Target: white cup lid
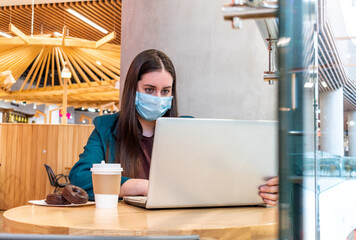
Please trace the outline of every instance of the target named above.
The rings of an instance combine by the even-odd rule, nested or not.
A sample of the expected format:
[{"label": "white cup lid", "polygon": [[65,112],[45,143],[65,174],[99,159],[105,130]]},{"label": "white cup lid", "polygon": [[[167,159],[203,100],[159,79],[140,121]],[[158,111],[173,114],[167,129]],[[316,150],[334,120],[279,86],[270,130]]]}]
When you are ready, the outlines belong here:
[{"label": "white cup lid", "polygon": [[103,159],[100,164],[93,164],[93,165],[91,169],[92,172],[122,172],[123,170],[121,166],[121,164],[116,163],[110,164],[112,163],[105,163],[105,162]]}]

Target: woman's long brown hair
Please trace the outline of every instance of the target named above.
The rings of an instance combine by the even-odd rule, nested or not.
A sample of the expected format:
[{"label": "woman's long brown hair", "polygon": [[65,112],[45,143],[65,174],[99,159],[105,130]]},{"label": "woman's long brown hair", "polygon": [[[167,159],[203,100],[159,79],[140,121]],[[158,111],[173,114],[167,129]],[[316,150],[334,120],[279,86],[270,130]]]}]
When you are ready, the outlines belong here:
[{"label": "woman's long brown hair", "polygon": [[121,109],[119,114],[118,129],[119,129],[117,138],[116,157],[116,162],[120,162],[124,170],[124,176],[131,177],[136,177],[141,163],[140,154],[140,144],[142,133],[142,128],[138,120],[136,111],[135,100],[137,88],[137,84],[141,79],[142,75],[151,72],[165,70],[170,73],[173,79],[172,94],[173,97],[171,109],[167,111],[163,117],[176,117],[177,115],[176,75],[174,67],[171,61],[167,55],[160,51],[152,49],[141,52],[135,57],[129,68],[125,81],[125,83],[121,100]]}]

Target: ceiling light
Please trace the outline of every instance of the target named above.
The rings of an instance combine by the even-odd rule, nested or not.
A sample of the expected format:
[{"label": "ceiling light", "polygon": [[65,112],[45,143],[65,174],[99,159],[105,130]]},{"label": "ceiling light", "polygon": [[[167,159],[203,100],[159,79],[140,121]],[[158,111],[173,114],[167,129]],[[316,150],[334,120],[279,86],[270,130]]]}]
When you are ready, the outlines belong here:
[{"label": "ceiling light", "polygon": [[8,70],[7,71],[1,72],[0,73],[0,77],[2,76],[6,76],[4,83],[7,85],[11,85],[15,83],[16,81],[13,76],[12,73],[12,71]]},{"label": "ceiling light", "polygon": [[54,35],[58,37],[62,37],[64,35],[58,32],[54,32]]},{"label": "ceiling light", "polygon": [[326,82],[324,81],[322,81],[321,84],[324,88],[327,88],[328,87]]},{"label": "ceiling light", "polygon": [[102,65],[101,62],[97,61],[95,62],[99,65]]},{"label": "ceiling light", "polygon": [[315,85],[311,82],[305,82],[304,87],[305,88],[311,88]]},{"label": "ceiling light", "polygon": [[120,81],[116,81],[114,88],[116,89],[120,89]]},{"label": "ceiling light", "polygon": [[12,38],[12,36],[8,34],[1,32],[0,31],[0,35],[7,38]]},{"label": "ceiling light", "polygon": [[63,78],[70,79],[72,74],[71,73],[70,69],[69,68],[69,64],[66,62],[64,62],[64,68],[62,70],[61,74],[61,78]]},{"label": "ceiling light", "polygon": [[83,107],[80,109],[83,111],[86,109]]},{"label": "ceiling light", "polygon": [[80,19],[93,27],[105,34],[109,33],[108,32],[108,31],[101,27],[96,24],[82,15],[71,9],[67,9],[67,11]]},{"label": "ceiling light", "polygon": [[71,72],[66,71],[62,71],[61,74],[61,78],[63,78],[70,79],[71,77]]},{"label": "ceiling light", "polygon": [[88,108],[88,111],[91,112],[95,112],[97,111],[93,108]]}]

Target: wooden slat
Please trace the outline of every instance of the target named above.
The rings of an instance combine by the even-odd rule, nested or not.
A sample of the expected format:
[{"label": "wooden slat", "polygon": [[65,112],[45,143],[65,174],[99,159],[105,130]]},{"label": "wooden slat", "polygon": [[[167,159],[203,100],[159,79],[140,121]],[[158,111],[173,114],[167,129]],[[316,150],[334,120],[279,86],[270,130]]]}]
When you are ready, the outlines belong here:
[{"label": "wooden slat", "polygon": [[74,58],[79,64],[81,67],[94,81],[99,83],[102,84],[100,80],[88,67],[86,64],[87,62],[84,58],[83,60],[79,57],[81,56],[78,56],[77,52],[73,51],[71,51],[71,53]]},{"label": "wooden slat", "polygon": [[[93,65],[94,65],[99,69],[110,77],[115,80],[119,80],[120,76],[120,75],[116,73],[120,73],[120,71],[113,67],[105,61],[103,61],[102,57],[106,55],[102,54],[101,56],[97,56],[97,57],[86,53],[85,51],[82,51],[78,49],[76,52],[78,52],[82,58],[84,58],[88,61]],[[100,63],[99,65],[97,62],[98,60]],[[113,69],[116,72],[112,72]]]},{"label": "wooden slat", "polygon": [[98,48],[112,40],[115,39],[116,35],[116,34],[117,33],[113,32],[109,34],[96,42],[96,48]]},{"label": "wooden slat", "polygon": [[111,18],[110,21],[111,19],[111,27],[113,30],[114,24],[114,20],[115,12],[110,9],[111,8],[106,8],[105,5],[106,5],[104,1],[94,1],[92,7],[93,8],[95,8],[95,11],[99,12],[97,13],[103,12],[107,12]]},{"label": "wooden slat", "polygon": [[[83,106],[95,106],[99,107],[102,105],[112,102],[118,103],[119,101],[119,91],[110,91],[112,92],[107,92],[101,95],[100,96],[97,92],[96,95],[91,94],[85,95],[72,95],[68,96],[68,106],[78,105]],[[24,101],[28,102],[32,100],[33,101],[34,101],[38,104],[52,104],[61,105],[62,103],[61,98],[62,98],[61,94],[56,96],[40,96],[36,97],[30,96],[32,97],[25,96],[21,98],[17,98],[20,100],[18,101]],[[12,97],[8,97],[10,102],[11,101]]]},{"label": "wooden slat", "polygon": [[[87,28],[87,31],[90,31],[94,38],[99,39],[103,36],[105,35],[105,34],[94,28],[68,12],[69,7],[64,6],[67,3],[56,3],[53,5],[56,12],[62,12],[65,17],[66,24],[67,24],[69,28],[71,33],[71,35],[75,36],[80,33],[78,32],[83,32],[84,30],[83,29]],[[82,33],[83,35],[87,35],[89,33]],[[86,39],[88,38],[84,37],[82,38]],[[72,26],[70,28],[69,24],[70,25]],[[85,17],[87,17],[86,14]]]},{"label": "wooden slat", "polygon": [[[90,69],[98,75],[105,81],[110,81],[111,79],[109,78],[100,70],[92,63],[93,62],[83,56],[81,51],[75,51],[75,54],[77,54]],[[91,74],[90,76],[93,78],[94,78]],[[101,84],[102,81],[99,80]],[[95,74],[94,76],[96,77]]]},{"label": "wooden slat", "polygon": [[38,76],[36,87],[37,90],[41,81],[44,68],[47,62],[48,54],[49,56],[49,52],[47,49],[46,52],[44,56],[43,61],[41,65],[41,69]]},{"label": "wooden slat", "polygon": [[66,62],[68,63],[69,67],[74,79],[75,79],[76,83],[80,86],[82,86],[80,81],[76,73],[76,72],[73,67],[67,56],[61,47],[60,49],[59,49],[61,53],[64,57]]},{"label": "wooden slat", "polygon": [[31,89],[31,87],[35,79],[40,68],[43,61],[46,57],[47,51],[47,49],[42,50],[44,51],[44,54],[42,54],[40,59],[32,76],[31,82],[29,84],[27,89]]},{"label": "wooden slat", "polygon": [[[83,15],[100,26],[107,26],[108,23],[101,18],[100,15],[93,11],[89,8],[87,7],[83,7],[83,3],[84,2],[71,2],[66,4],[69,4],[68,8],[70,8]],[[78,6],[78,5],[82,5],[82,6]]]},{"label": "wooden slat", "polygon": [[25,42],[23,43],[29,43],[28,37],[22,32],[12,24],[10,24],[10,31],[17,36],[22,40]]},{"label": "wooden slat", "polygon": [[45,75],[44,85],[42,86],[46,87],[47,83],[49,69],[51,56],[52,50],[51,48],[48,55],[46,70]]},{"label": "wooden slat", "polygon": [[17,56],[22,54],[22,50],[26,49],[26,46],[17,46],[14,48],[9,48],[1,52],[0,65],[1,68],[4,68],[4,65],[11,60],[12,60],[17,57]]},{"label": "wooden slat", "polygon": [[[110,80],[112,81],[103,81],[102,83],[92,82],[91,86],[87,85],[85,88],[83,82],[83,87],[79,87],[76,83],[70,86],[68,86],[68,92],[71,93],[84,93],[82,94],[93,92],[107,91],[111,89],[111,90],[115,90],[114,88],[115,80]],[[15,98],[18,97],[24,96],[28,96],[30,97],[31,95],[36,96],[45,95],[62,94],[63,90],[64,89],[60,86],[57,86],[53,87],[49,87],[37,89],[29,89],[21,91],[13,91],[9,94],[8,95]],[[1,99],[4,95],[0,93],[0,97]]]},{"label": "wooden slat", "polygon": [[70,61],[74,66],[75,68],[86,82],[90,85],[91,85],[89,78],[87,76],[81,68],[77,63],[74,57],[71,57],[73,56],[66,51],[70,51],[67,49],[63,49],[63,50],[66,54],[70,60]]},{"label": "wooden slat", "polygon": [[60,60],[59,62],[58,50],[56,46],[55,48],[55,53],[57,68],[58,78],[60,85],[61,86],[62,86],[61,73]]},{"label": "wooden slat", "polygon": [[[61,50],[61,48],[57,47],[57,52],[58,50],[59,57],[61,61],[62,66],[64,67],[65,63],[64,65],[64,60]],[[72,80],[66,82],[70,83],[68,84],[71,85],[72,84],[71,81]]]},{"label": "wooden slat", "polygon": [[20,89],[21,92],[26,85],[28,80],[35,69],[36,66],[40,60],[40,59],[43,54],[44,50],[43,48],[40,53],[37,57],[35,61],[30,70],[30,71],[26,77]]},{"label": "wooden slat", "polygon": [[55,70],[54,66],[55,64],[54,63],[54,59],[55,51],[53,47],[52,49],[52,59],[51,63],[52,73],[52,87],[54,87],[54,79],[55,71],[54,68]]},{"label": "wooden slat", "polygon": [[[11,70],[15,79],[18,79],[39,54],[41,50],[42,49],[37,47],[32,49],[29,47],[24,47],[18,51],[19,55],[18,55],[7,62],[3,63],[0,63],[0,69],[3,68]],[[7,87],[10,89],[11,85]]]},{"label": "wooden slat", "polygon": [[120,56],[114,57],[115,56],[106,55],[106,52],[105,52],[101,54],[97,52],[93,51],[86,51],[89,49],[79,49],[76,51],[80,51],[82,52],[84,56],[91,58],[95,58],[103,64],[107,68],[112,72],[119,76],[120,76]]},{"label": "wooden slat", "polygon": [[[77,26],[73,25],[73,21],[72,20],[68,18],[68,12],[64,9],[60,7],[57,3],[53,3],[55,4],[46,4],[46,6],[39,6],[37,11],[40,12],[39,21],[44,21],[49,22],[52,24],[47,27],[51,28],[48,30],[52,32],[61,32],[65,24],[69,29],[76,28],[75,31],[75,35],[73,35],[73,33],[71,29],[70,31],[71,36],[83,36],[78,38],[92,40],[85,37],[87,33],[84,31],[88,31],[90,29],[81,28],[77,28]],[[44,17],[48,18],[49,19],[44,19]],[[58,16],[56,15],[60,16],[62,17],[56,17]],[[57,14],[61,13],[61,15]]]},{"label": "wooden slat", "polygon": [[[62,39],[58,38],[38,37],[28,37],[28,43],[24,43],[20,38],[13,37],[15,38],[0,38],[0,44],[3,45],[22,45],[26,44],[44,46],[63,46]],[[104,45],[106,46],[97,46],[97,42],[80,39],[81,40],[75,39],[67,38],[65,42],[65,46],[70,47],[90,48],[97,49],[95,48],[105,49],[113,51],[119,51],[120,49],[116,45],[108,44]]]},{"label": "wooden slat", "polygon": [[[1,53],[0,56],[0,71],[3,71],[10,70],[15,79],[16,79],[21,76],[21,74],[25,71],[27,67],[26,63],[28,63],[32,62],[36,55],[37,51],[37,49],[33,49],[35,50],[30,52],[28,48],[27,47],[23,47],[11,53],[2,55]],[[0,80],[0,85],[4,82]],[[20,60],[23,59],[22,61]]]},{"label": "wooden slat", "polygon": [[65,26],[63,27],[62,38],[62,44],[60,45],[65,46],[65,40],[67,32],[67,27]]}]

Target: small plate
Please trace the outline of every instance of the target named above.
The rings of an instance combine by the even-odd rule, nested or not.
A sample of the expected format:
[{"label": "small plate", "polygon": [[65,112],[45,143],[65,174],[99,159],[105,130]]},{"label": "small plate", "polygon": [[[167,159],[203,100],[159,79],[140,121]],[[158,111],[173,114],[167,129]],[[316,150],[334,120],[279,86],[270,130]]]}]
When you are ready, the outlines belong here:
[{"label": "small plate", "polygon": [[45,201],[45,199],[41,200],[33,200],[27,201],[30,203],[36,205],[44,206],[55,207],[77,207],[84,206],[93,205],[96,203],[92,201],[90,201],[86,202],[88,203],[82,204],[73,204],[73,203],[66,205],[57,205],[47,204]]}]

